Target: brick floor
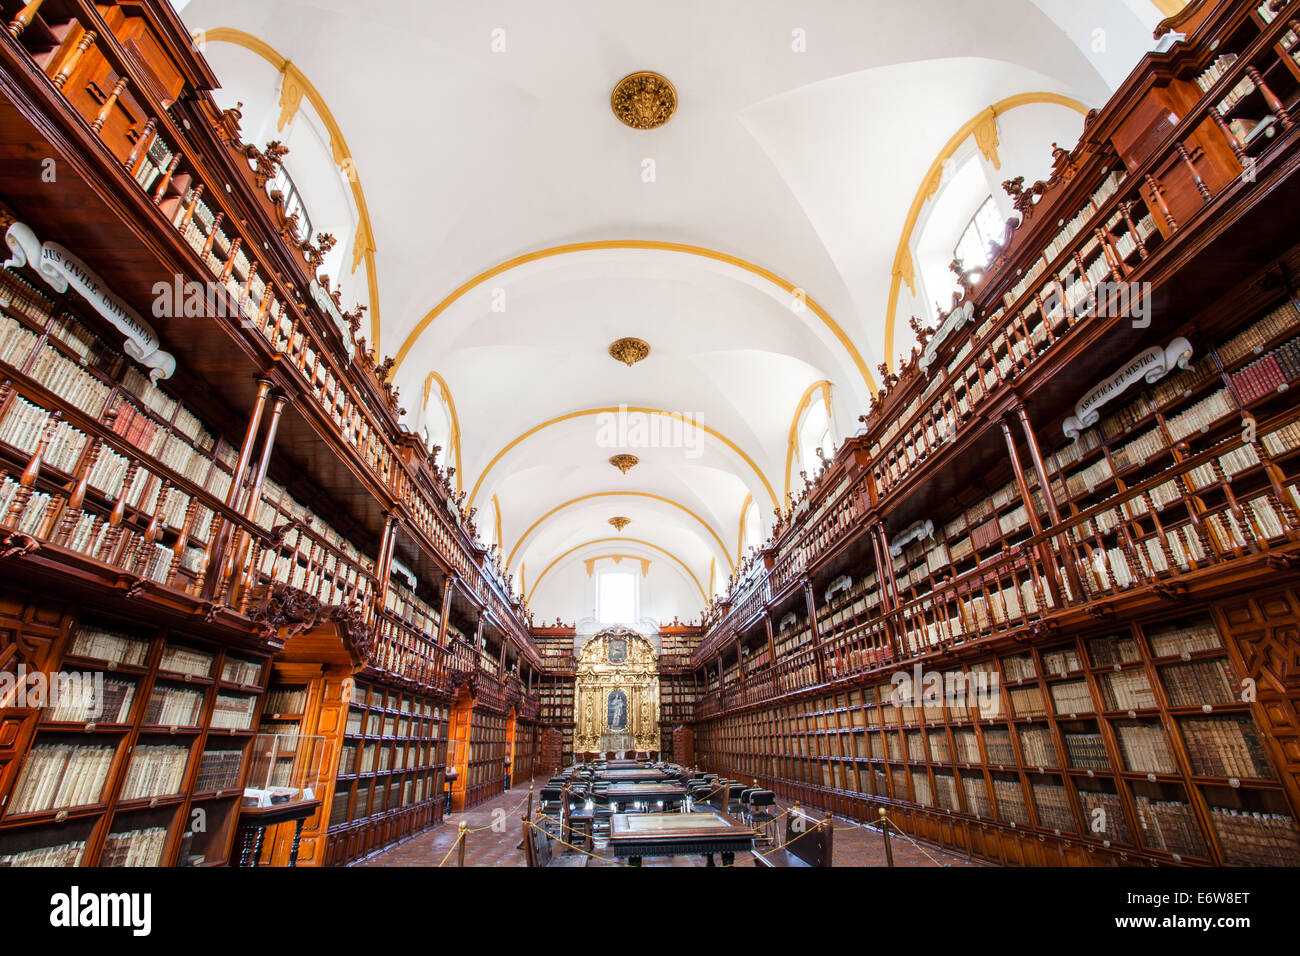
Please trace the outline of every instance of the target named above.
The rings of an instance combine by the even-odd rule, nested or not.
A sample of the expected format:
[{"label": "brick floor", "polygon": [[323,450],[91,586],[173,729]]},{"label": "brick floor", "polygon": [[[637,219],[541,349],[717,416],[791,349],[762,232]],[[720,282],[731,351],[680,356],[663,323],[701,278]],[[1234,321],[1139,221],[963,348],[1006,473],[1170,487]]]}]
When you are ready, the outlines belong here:
[{"label": "brick floor", "polygon": [[[521,819],[528,792],[525,784],[409,838],[402,843],[372,855],[354,865],[365,866],[456,866],[457,853],[448,854],[455,842],[460,823],[464,821],[472,830],[466,841],[465,866],[525,866],[524,852],[519,847],[522,837]],[[834,866],[885,866],[883,836],[875,829],[860,827],[836,816],[834,839]],[[982,864],[929,844],[915,844],[895,833],[891,839],[895,866],[973,866]],[[645,866],[704,866],[702,856],[670,858],[646,858]],[[587,866],[613,866],[614,861],[588,858]],[[597,847],[596,856],[609,857],[606,852]],[[547,779],[543,777],[534,781],[538,789]],[[556,844],[555,852],[573,853]],[[750,861],[741,859],[741,864],[748,866]]]}]

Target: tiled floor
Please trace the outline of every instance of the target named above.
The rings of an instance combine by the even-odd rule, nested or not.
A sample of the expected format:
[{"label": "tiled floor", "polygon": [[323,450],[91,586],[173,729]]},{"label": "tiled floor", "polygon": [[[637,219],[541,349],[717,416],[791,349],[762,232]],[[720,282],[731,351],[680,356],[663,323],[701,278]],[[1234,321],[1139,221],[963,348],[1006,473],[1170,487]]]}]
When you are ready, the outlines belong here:
[{"label": "tiled floor", "polygon": [[[458,854],[452,851],[461,821],[467,823],[471,831],[466,840],[465,866],[524,866],[521,818],[524,814],[528,790],[525,784],[419,834],[398,845],[371,856],[354,865],[368,866],[456,866]],[[863,828],[836,817],[834,837],[834,865],[839,866],[885,866],[885,854],[882,835],[874,829]],[[980,864],[931,845],[914,843],[895,833],[891,840],[895,866],[971,866]],[[703,856],[645,859],[645,866],[704,866]],[[588,858],[588,866],[616,866],[613,860]],[[609,854],[598,848],[595,856],[607,858]],[[573,853],[556,844],[555,852]],[[748,866],[751,860],[740,860],[738,864]],[[538,787],[546,781],[540,777],[535,783]]]}]

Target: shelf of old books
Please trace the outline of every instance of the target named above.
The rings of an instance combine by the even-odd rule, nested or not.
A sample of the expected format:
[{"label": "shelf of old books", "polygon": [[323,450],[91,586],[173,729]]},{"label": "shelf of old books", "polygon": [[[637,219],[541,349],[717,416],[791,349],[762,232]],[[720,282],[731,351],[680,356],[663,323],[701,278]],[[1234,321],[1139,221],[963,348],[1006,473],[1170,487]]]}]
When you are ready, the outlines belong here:
[{"label": "shelf of old books", "polygon": [[[30,865],[55,858],[90,865],[187,865],[198,856],[210,864],[227,860],[233,833],[229,827],[203,830],[202,819],[228,817],[238,798],[247,764],[250,729],[260,701],[266,660],[161,627],[85,612],[71,621],[59,650],[34,738],[3,802],[0,817],[0,856],[9,857],[9,865]],[[215,674],[239,675],[240,693],[222,690]]]},{"label": "shelf of old books", "polygon": [[344,862],[390,840],[380,840],[383,826],[396,827],[392,832],[403,835],[441,818],[444,769],[446,764],[449,706],[444,702],[359,681],[353,684],[334,782],[329,824],[330,863]]},{"label": "shelf of old books", "polygon": [[1207,610],[1130,625],[981,660],[937,674],[942,696],[913,701],[892,682],[762,707],[696,725],[696,751],[701,767],[721,773],[756,779],[788,796],[865,815],[863,797],[1093,843],[1100,847],[1174,863],[1300,863],[1300,828],[1258,727],[1231,654]]}]

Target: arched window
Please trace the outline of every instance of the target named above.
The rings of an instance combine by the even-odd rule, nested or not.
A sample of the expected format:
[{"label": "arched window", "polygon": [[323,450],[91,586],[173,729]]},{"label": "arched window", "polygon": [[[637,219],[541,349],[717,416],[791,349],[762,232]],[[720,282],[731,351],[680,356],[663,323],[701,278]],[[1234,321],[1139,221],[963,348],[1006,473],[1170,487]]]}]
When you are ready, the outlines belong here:
[{"label": "arched window", "polygon": [[637,620],[638,590],[638,575],[633,572],[617,570],[606,570],[599,573],[597,580],[598,623],[603,624],[635,624]]},{"label": "arched window", "polygon": [[1000,220],[999,212],[990,194],[981,203],[960,236],[954,249],[954,258],[961,261],[966,271],[983,270],[990,261],[990,242],[1000,239],[1004,231],[1004,225]]},{"label": "arched window", "polygon": [[817,474],[821,467],[821,460],[817,453],[819,448],[825,458],[830,459],[834,453],[834,443],[830,413],[823,396],[819,396],[810,406],[799,427],[799,451],[801,468],[811,478]]},{"label": "arched window", "polygon": [[751,499],[746,507],[742,517],[743,534],[742,539],[742,556],[752,547],[756,547],[762,543],[761,518],[757,502]]}]

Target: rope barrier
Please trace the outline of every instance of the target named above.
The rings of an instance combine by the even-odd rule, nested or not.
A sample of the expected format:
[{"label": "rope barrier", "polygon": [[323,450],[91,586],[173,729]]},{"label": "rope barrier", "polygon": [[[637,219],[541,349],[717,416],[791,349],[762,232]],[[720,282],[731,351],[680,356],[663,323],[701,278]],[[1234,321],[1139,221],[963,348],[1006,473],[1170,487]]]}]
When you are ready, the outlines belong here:
[{"label": "rope barrier", "polygon": [[453,842],[447,853],[437,865],[441,868],[463,840],[464,840],[466,833],[465,829],[459,830],[456,838]]}]

